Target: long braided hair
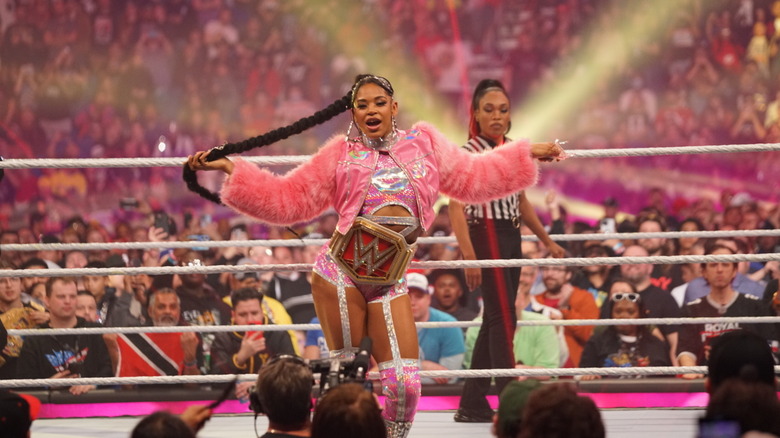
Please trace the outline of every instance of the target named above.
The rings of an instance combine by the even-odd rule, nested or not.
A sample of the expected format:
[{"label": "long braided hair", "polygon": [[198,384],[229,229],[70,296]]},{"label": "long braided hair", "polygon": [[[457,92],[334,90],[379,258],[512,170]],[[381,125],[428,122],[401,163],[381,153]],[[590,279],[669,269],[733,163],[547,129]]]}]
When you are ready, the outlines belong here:
[{"label": "long braided hair", "polygon": [[[366,83],[373,83],[383,88],[391,97],[394,93],[389,81],[381,76],[363,74],[357,76],[353,86],[348,93],[325,108],[312,115],[301,119],[287,126],[274,129],[263,134],[235,143],[228,143],[211,149],[206,158],[209,162],[235,154],[241,154],[252,149],[269,145],[301,133],[313,127],[323,123],[352,108],[357,90]],[[215,203],[222,204],[218,194],[210,191],[199,184],[196,173],[186,163],[183,168],[183,178],[188,188],[202,197]]]}]

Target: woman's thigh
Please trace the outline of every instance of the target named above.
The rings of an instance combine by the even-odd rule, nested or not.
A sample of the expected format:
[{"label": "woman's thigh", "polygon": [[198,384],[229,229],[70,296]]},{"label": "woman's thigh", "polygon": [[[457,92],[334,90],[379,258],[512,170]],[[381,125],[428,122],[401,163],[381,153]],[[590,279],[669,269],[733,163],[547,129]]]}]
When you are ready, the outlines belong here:
[{"label": "woman's thigh", "polygon": [[367,315],[365,299],[358,289],[351,287],[345,287],[345,294],[348,324],[346,328],[342,319],[342,311],[337,287],[316,273],[312,277],[312,291],[316,313],[320,321],[329,350],[338,350],[345,347],[344,332],[348,329],[352,347],[357,347],[363,337],[367,336],[366,319]]},{"label": "woman's thigh", "polygon": [[[385,309],[385,304],[382,299],[368,304],[368,334],[372,340],[372,354],[376,361],[380,363],[393,359],[394,342],[390,339],[391,333],[397,340],[398,353],[400,358],[411,359],[418,359],[419,351],[417,333],[408,295],[403,294],[387,302],[389,309]],[[390,314],[388,319],[386,313]]]}]

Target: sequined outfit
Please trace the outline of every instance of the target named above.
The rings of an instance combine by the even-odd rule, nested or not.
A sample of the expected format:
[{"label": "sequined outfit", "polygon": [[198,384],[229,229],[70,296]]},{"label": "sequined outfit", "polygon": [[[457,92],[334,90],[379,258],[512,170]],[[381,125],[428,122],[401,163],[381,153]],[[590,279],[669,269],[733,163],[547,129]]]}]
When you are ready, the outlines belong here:
[{"label": "sequined outfit", "polygon": [[[405,207],[423,230],[431,226],[435,215],[432,207],[441,193],[467,203],[478,203],[508,195],[535,183],[538,170],[530,154],[530,144],[526,141],[510,143],[488,154],[470,154],[445,138],[432,126],[421,122],[408,131],[396,131],[391,142],[333,137],[308,161],[285,175],[278,175],[239,159],[235,159],[233,172],[226,180],[221,192],[223,202],[237,211],[270,224],[286,225],[314,219],[332,205],[340,217],[335,230],[343,234],[350,230],[358,216],[372,216],[384,205],[400,205]],[[330,352],[334,357],[351,358],[357,348],[352,345],[346,289],[353,287],[360,291],[371,306],[381,303],[390,345],[390,359],[379,364],[383,390],[386,398],[383,414],[388,426],[388,437],[403,437],[409,432],[420,394],[417,359],[401,357],[399,342],[391,312],[391,301],[406,293],[407,285],[403,280],[389,286],[367,286],[355,284],[331,258],[325,245],[317,258],[314,269],[317,274],[335,286],[343,336],[343,349]]]},{"label": "sequined outfit", "polygon": [[[382,286],[357,283],[347,276],[334,260],[328,245],[324,245],[315,262],[314,271],[337,288],[338,292],[343,337],[345,349],[332,352],[337,357],[349,357],[354,353],[346,346],[351,345],[351,339],[345,290],[348,286],[355,288],[362,293],[368,303],[381,302],[391,345],[392,360],[380,364],[380,377],[382,384],[382,391],[386,398],[383,414],[388,426],[388,436],[404,436],[410,427],[415,413],[421,390],[417,359],[405,359],[401,357],[390,308],[390,301],[406,293],[405,283],[400,282],[390,286]],[[377,217],[376,213],[382,208],[390,206],[400,206],[407,210],[417,223],[417,202],[414,190],[405,172],[388,153],[379,153],[377,159],[375,169],[367,188],[364,202],[360,210],[360,215],[368,218],[393,221],[393,218]],[[408,234],[420,225],[408,225],[404,234]]]}]

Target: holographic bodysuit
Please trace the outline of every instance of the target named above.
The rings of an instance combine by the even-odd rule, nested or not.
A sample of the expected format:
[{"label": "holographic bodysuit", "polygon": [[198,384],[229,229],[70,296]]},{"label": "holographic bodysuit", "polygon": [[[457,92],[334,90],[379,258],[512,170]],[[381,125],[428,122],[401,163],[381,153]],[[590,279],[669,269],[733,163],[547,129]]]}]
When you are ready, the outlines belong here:
[{"label": "holographic bodysuit", "polygon": [[[366,192],[360,215],[377,223],[385,225],[403,225],[407,227],[399,233],[406,237],[418,229],[419,225],[416,196],[414,190],[405,173],[388,153],[379,153],[376,167]],[[391,286],[384,286],[357,284],[349,277],[345,275],[329,253],[329,248],[326,243],[322,248],[315,262],[314,271],[322,277],[338,287],[354,287],[361,291],[367,302],[375,301],[388,294],[391,298],[405,292],[402,284],[397,283]],[[376,211],[388,206],[400,206],[409,211],[411,217],[397,217],[375,216]]]}]

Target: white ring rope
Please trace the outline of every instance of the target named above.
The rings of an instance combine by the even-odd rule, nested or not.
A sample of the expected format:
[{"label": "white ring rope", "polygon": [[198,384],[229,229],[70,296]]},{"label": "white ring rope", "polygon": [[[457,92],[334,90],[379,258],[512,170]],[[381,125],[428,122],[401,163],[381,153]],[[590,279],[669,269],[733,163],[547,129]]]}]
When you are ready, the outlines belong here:
[{"label": "white ring rope", "polygon": [[[315,245],[320,246],[327,243],[330,239],[285,239],[255,240],[199,241],[130,242],[92,243],[8,244],[0,245],[0,250],[7,251],[46,251],[51,250],[66,251],[79,250],[83,251],[94,250],[182,248],[206,247],[210,248],[249,247],[259,246],[270,247],[299,247]],[[550,234],[550,238],[555,241],[575,241],[598,240],[630,240],[660,238],[709,238],[732,237],[767,237],[780,236],[780,229],[775,230],[737,230],[703,231],[650,232],[638,233],[594,233],[572,234]],[[458,243],[454,235],[444,237],[421,237],[417,239],[418,244]],[[539,241],[538,237],[534,235],[521,236],[522,241]]]},{"label": "white ring rope", "polygon": [[[579,149],[566,151],[567,157],[576,158],[628,157],[667,155],[724,153],[756,152],[780,150],[780,143],[759,143],[752,144],[705,145],[701,146],[665,147],[602,149]],[[182,167],[187,157],[159,158],[142,158],[42,159],[8,159],[0,162],[0,169],[65,168],[92,168],[149,167]],[[307,161],[311,156],[262,156],[242,157],[247,161],[265,166],[286,165],[295,165]]]},{"label": "white ring rope", "polygon": [[[503,377],[575,376],[591,375],[608,376],[668,375],[691,374],[707,374],[707,366],[688,366],[684,367],[662,366],[654,367],[630,367],[574,368],[522,369],[521,368],[419,371],[420,377],[468,378]],[[240,381],[253,381],[257,379],[257,374],[243,374],[241,375],[196,375],[174,376],[90,378],[42,379],[18,379],[0,380],[0,388],[11,388],[41,386],[61,387],[79,385],[105,385],[152,384],[219,383],[232,382],[237,376]],[[367,375],[369,380],[378,380],[380,373],[372,372]],[[775,366],[775,374],[780,373],[780,366]]]},{"label": "white ring rope", "polygon": [[[173,326],[111,327],[65,328],[55,329],[44,328],[36,329],[8,329],[8,336],[33,336],[82,335],[148,333],[182,333],[186,332],[205,333],[255,331],[315,330],[321,328],[320,324],[274,324],[263,325]],[[613,319],[523,320],[517,321],[517,326],[601,326],[624,325],[673,325],[723,323],[780,323],[780,316],[761,316],[759,317],[696,317],[662,318]],[[478,327],[482,325],[482,321],[443,321],[439,322],[415,322],[416,328],[448,328],[455,327],[459,328]]]},{"label": "white ring rope", "polygon": [[[424,269],[491,268],[505,268],[529,266],[585,266],[635,264],[673,264],[719,262],[735,262],[754,261],[763,262],[780,260],[780,253],[769,253],[765,254],[733,254],[637,257],[609,257],[522,259],[489,260],[425,261],[412,262],[409,267]],[[130,275],[204,274],[258,272],[308,271],[314,268],[312,264],[299,263],[295,264],[235,265],[142,267],[110,268],[33,269],[21,270],[0,270],[0,278],[49,277],[81,276]]]}]

